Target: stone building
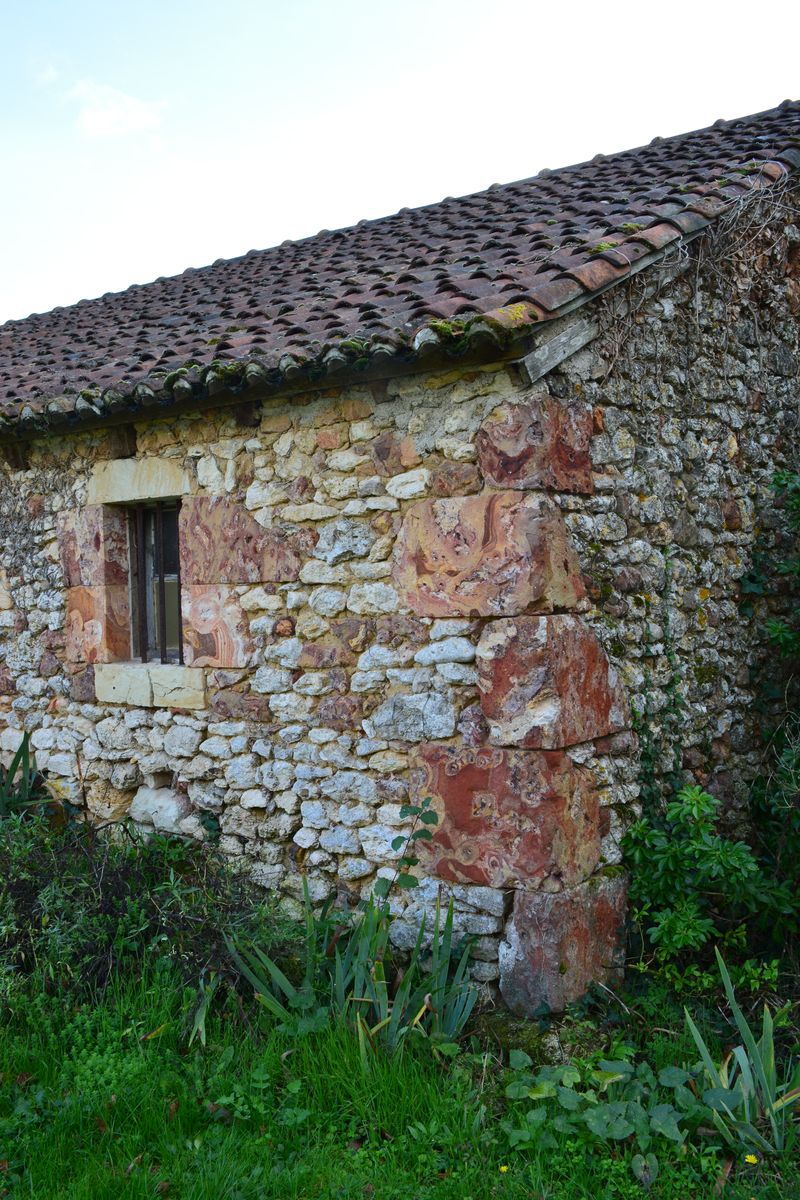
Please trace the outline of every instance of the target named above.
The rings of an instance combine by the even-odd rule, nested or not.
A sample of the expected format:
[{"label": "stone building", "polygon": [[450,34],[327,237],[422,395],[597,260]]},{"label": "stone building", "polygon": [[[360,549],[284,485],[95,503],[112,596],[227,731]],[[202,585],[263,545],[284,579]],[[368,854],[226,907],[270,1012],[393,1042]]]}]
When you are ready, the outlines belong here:
[{"label": "stone building", "polygon": [[778,109],[538,177],[220,263],[0,327],[0,745],[6,762],[26,729],[52,782],[99,823],[122,820],[217,843],[262,885],[296,906],[305,876],[313,894],[355,901],[395,869],[406,803],[429,795],[440,822],[421,855],[419,888],[395,896],[394,940],[407,945],[439,894],[454,897],[458,928],[475,935],[475,972],[519,1011],[562,1006],[613,967],[625,902],[619,838],[636,810],[641,774],[636,728],[645,729],[656,771],[677,765],[724,798],[733,820],[758,762],[752,687],[760,636],[737,602],[759,538],[769,537],[769,480],[796,450],[800,249],[794,176],[800,166],[800,104]]}]

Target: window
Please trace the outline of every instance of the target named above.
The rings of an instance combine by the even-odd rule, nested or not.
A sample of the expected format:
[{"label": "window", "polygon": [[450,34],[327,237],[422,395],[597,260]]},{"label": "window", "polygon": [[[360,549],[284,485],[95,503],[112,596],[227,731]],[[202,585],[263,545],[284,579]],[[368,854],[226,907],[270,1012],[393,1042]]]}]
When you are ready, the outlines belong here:
[{"label": "window", "polygon": [[180,500],[166,500],[127,507],[131,571],[130,579],[132,647],[133,655],[143,662],[153,661],[183,663],[183,642],[178,525]]}]

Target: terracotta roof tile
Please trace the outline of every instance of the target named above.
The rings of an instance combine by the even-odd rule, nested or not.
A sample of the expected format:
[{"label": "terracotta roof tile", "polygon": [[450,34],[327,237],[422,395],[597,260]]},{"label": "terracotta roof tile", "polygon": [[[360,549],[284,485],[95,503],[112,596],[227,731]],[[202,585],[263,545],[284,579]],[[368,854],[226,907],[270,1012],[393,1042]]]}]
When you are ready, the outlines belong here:
[{"label": "terracotta roof tile", "polygon": [[455,199],[383,218],[213,264],[0,327],[0,435],[12,436],[45,427],[192,402],[255,385],[270,390],[352,374],[374,363],[383,371],[412,368],[420,355],[507,352],[510,341],[628,275],[632,267],[682,238],[693,236],[736,202],[800,169],[800,103],[786,103],[773,110],[676,137],[655,139],[650,145]]}]

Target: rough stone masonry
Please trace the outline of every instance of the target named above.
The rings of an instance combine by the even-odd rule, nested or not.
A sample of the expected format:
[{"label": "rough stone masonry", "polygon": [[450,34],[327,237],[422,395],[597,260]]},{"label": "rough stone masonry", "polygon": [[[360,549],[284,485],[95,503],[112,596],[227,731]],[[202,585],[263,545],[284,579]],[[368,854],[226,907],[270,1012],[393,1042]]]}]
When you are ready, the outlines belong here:
[{"label": "rough stone masonry", "polygon": [[[421,916],[452,896],[458,930],[474,936],[474,975],[520,1013],[561,1008],[618,968],[626,898],[619,840],[638,810],[639,769],[635,714],[645,714],[668,767],[678,749],[684,770],[724,799],[735,823],[759,758],[752,675],[759,661],[759,622],[742,616],[738,596],[758,539],[773,539],[769,485],[773,470],[794,460],[797,421],[800,237],[785,193],[742,238],[734,231],[715,249],[669,255],[634,283],[593,299],[588,336],[585,310],[563,319],[550,340],[527,360],[467,364],[229,403],[32,438],[23,460],[3,465],[0,506],[0,744],[6,763],[28,729],[39,763],[57,788],[100,824],[129,818],[142,827],[199,839],[217,837],[221,849],[294,912],[306,879],[316,900],[335,891],[345,905],[369,895],[376,879],[394,875],[402,804],[429,796],[440,821],[422,853],[419,888],[392,896],[394,943],[413,945]],[[125,505],[178,496],[184,665],[134,662],[131,653],[130,561]],[[676,693],[684,705],[677,731],[662,715]]]}]

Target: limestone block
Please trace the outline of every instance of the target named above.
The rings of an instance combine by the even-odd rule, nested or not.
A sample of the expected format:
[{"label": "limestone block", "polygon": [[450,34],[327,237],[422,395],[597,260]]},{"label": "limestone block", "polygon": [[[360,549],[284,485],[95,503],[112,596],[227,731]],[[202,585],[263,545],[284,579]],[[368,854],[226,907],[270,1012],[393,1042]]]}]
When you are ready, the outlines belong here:
[{"label": "limestone block", "polygon": [[487,624],[478,644],[477,659],[482,711],[489,725],[489,741],[494,745],[546,749],[557,749],[615,733],[630,727],[630,711],[622,684],[592,629],[580,618],[572,615],[561,615],[508,618]]},{"label": "limestone block", "polygon": [[179,521],[180,539],[181,577],[183,584],[224,584],[293,581],[298,578],[302,561],[297,538],[290,530],[279,527],[263,528],[243,506],[228,498],[212,497],[191,497],[182,503]]},{"label": "limestone block", "polygon": [[309,605],[315,613],[324,617],[335,616],[343,610],[347,602],[347,593],[340,589],[328,586],[324,586],[316,589],[309,598]]},{"label": "limestone block", "polygon": [[594,489],[589,449],[593,422],[591,407],[584,404],[565,404],[543,393],[522,404],[501,403],[484,421],[476,439],[480,467],[487,482],[495,487],[521,489],[551,489],[562,492],[589,493]]},{"label": "limestone block", "polygon": [[534,606],[547,612],[554,607],[573,607],[584,594],[578,561],[558,507],[544,497],[508,491],[467,497],[420,501],[407,511],[396,546],[393,579],[403,601],[418,616],[448,617],[469,616],[510,616]]},{"label": "limestone block", "polygon": [[185,657],[188,664],[200,667],[241,668],[249,665],[254,648],[247,619],[242,609],[235,589],[227,585],[199,585],[182,587],[181,592]]},{"label": "limestone block", "polygon": [[417,468],[413,470],[397,475],[388,480],[386,484],[386,493],[398,499],[409,499],[424,495],[430,486],[431,472],[425,468]]},{"label": "limestone block", "polygon": [[360,771],[343,770],[337,772],[320,783],[320,792],[330,799],[339,802],[349,801],[370,804],[375,802],[377,795],[375,780],[368,775]]},{"label": "limestone block", "polygon": [[440,819],[431,842],[419,842],[416,850],[424,870],[442,879],[497,889],[509,887],[535,890],[546,878],[551,884],[571,886],[587,878],[599,862],[601,839],[599,800],[591,771],[574,765],[561,751],[537,752],[482,748],[477,750],[432,744],[419,749],[412,767],[414,803],[430,795]]},{"label": "limestone block", "polygon": [[347,598],[347,607],[349,611],[358,614],[371,614],[390,613],[395,611],[398,605],[398,594],[394,587],[380,582],[354,584],[351,588]]},{"label": "limestone block", "polygon": [[258,781],[259,768],[257,759],[252,755],[246,754],[238,757],[229,762],[225,769],[225,779],[230,786],[239,789],[251,789],[255,787]]},{"label": "limestone block", "polygon": [[193,667],[168,664],[148,664],[148,670],[150,674],[154,706],[182,708],[206,708],[205,692],[205,673],[201,670]]},{"label": "limestone block", "polygon": [[310,521],[322,521],[339,515],[339,510],[329,505],[325,505],[313,502],[284,506],[280,513],[284,520],[293,522]]},{"label": "limestone block", "polygon": [[95,669],[95,689],[98,702],[105,703],[125,704],[134,707],[167,707],[201,709],[206,707],[204,672],[199,669],[171,664],[116,663],[112,664],[96,664]]},{"label": "limestone block", "polygon": [[4,568],[0,567],[0,611],[8,611],[14,608],[14,601],[9,586],[8,576]]},{"label": "limestone block", "polygon": [[557,1012],[582,996],[591,982],[606,982],[613,979],[621,965],[622,937],[626,904],[626,880],[621,876],[610,877],[600,875],[573,889],[556,893],[518,891],[499,951],[500,991],[507,1005],[516,1014],[531,1017],[541,1012],[542,1006]]},{"label": "limestone block", "polygon": [[435,641],[425,646],[414,655],[414,661],[419,665],[424,666],[445,663],[468,663],[474,661],[476,652],[475,647],[466,637],[451,637]]},{"label": "limestone block", "polygon": [[164,751],[170,758],[179,757],[190,757],[196,753],[202,739],[202,733],[185,725],[172,725],[164,736]]},{"label": "limestone block", "polygon": [[71,587],[66,590],[65,649],[67,661],[73,663],[105,663],[129,659],[131,651],[129,594],[127,586],[116,585],[111,587]]},{"label": "limestone block", "polygon": [[378,537],[366,522],[343,518],[322,527],[317,542],[312,552],[315,557],[332,566],[349,559],[363,557],[368,554]]},{"label": "limestone block", "polygon": [[88,811],[94,819],[104,822],[114,822],[123,820],[128,814],[134,794],[131,789],[121,789],[114,786],[107,780],[94,780],[87,784],[85,789],[86,805]]},{"label": "limestone block", "polygon": [[159,457],[118,459],[94,464],[88,486],[87,501],[89,505],[127,503],[150,500],[181,497],[191,492],[191,482],[179,459]]},{"label": "limestone block", "polygon": [[357,832],[359,836],[363,853],[372,863],[395,860],[401,856],[402,848],[394,850],[391,843],[398,835],[397,828],[377,824],[359,827]]},{"label": "limestone block", "polygon": [[129,815],[136,822],[153,825],[159,832],[180,833],[180,823],[190,815],[191,806],[187,796],[176,792],[168,788],[158,788],[142,787],[137,790],[130,804]]},{"label": "limestone block", "polygon": [[251,681],[251,686],[254,691],[263,694],[279,693],[288,691],[292,685],[292,672],[281,668],[264,666],[257,669]]},{"label": "limestone block", "polygon": [[356,830],[338,826],[322,832],[319,839],[321,848],[331,853],[357,855],[361,848],[361,842]]},{"label": "limestone block", "polygon": [[404,741],[415,742],[444,739],[452,736],[455,730],[456,714],[454,706],[447,696],[437,692],[414,694],[400,694],[389,697],[363,723],[365,731],[370,737],[384,738],[389,741]]},{"label": "limestone block", "polygon": [[342,859],[339,864],[337,870],[338,878],[348,881],[362,879],[371,874],[374,869],[373,865],[365,859],[353,857]]},{"label": "limestone block", "polygon": [[0,733],[0,750],[12,755],[16,753],[22,742],[24,735],[24,730],[8,727]]}]

